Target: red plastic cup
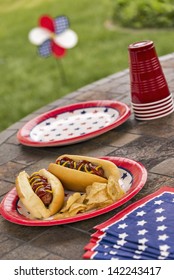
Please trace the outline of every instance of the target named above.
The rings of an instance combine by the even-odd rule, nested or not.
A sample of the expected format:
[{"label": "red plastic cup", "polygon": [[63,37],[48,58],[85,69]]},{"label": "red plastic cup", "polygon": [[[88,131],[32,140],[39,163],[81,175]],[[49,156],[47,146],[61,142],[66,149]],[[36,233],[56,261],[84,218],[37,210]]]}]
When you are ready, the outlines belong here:
[{"label": "red plastic cup", "polygon": [[158,115],[162,114],[167,111],[174,109],[174,107],[172,103],[171,104],[165,105],[165,106],[161,108],[159,107],[155,109],[149,110],[134,110],[135,117],[136,116],[142,117],[149,116]]},{"label": "red plastic cup", "polygon": [[129,61],[130,73],[131,95],[132,103],[137,104],[152,103],[168,97],[170,94],[169,88],[160,63],[157,55],[153,41],[146,40],[148,41],[143,41],[130,44],[128,48],[129,52]]},{"label": "red plastic cup", "polygon": [[143,121],[152,120],[160,118],[167,116],[172,113],[174,112],[174,108],[169,108],[168,110],[164,110],[159,113],[155,114],[150,114],[145,116],[141,115],[141,116],[135,114],[135,118],[138,120]]}]

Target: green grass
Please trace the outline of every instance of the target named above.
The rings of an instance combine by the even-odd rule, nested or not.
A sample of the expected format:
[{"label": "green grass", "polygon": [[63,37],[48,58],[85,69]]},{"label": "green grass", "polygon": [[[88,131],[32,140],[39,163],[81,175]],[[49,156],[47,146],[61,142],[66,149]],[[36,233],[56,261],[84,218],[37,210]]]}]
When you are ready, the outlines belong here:
[{"label": "green grass", "polygon": [[[102,0],[73,0],[51,0],[47,1],[37,0],[24,1],[26,0],[0,0],[0,15],[1,19],[0,32],[0,77],[1,81],[0,94],[0,131],[17,121],[31,112],[85,85],[109,75],[122,70],[128,67],[128,45],[136,41],[148,39],[153,40],[155,44],[157,52],[159,56],[173,52],[174,33],[172,29],[150,30],[146,29],[142,30],[123,29],[117,26],[108,27],[108,23],[112,16],[114,5],[114,1]],[[46,58],[39,57],[36,52],[36,47],[30,44],[28,40],[28,34],[31,29],[37,26],[37,19],[44,14],[48,14],[53,17],[64,14],[69,17],[72,29],[78,34],[79,41],[76,47],[68,51],[62,62],[66,75],[67,83],[63,82],[59,66],[60,61],[52,57]]]}]

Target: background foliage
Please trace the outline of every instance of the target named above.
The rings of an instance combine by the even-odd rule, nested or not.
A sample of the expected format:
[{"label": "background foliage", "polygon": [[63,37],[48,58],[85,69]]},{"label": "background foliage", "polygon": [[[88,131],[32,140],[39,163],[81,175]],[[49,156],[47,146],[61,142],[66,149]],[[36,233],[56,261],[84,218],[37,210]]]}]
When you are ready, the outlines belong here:
[{"label": "background foliage", "polygon": [[[112,23],[112,18],[116,2],[115,0],[72,0],[29,0],[0,0],[0,15],[1,19],[0,30],[0,77],[1,81],[0,92],[0,130],[4,129],[31,112],[85,85],[119,71],[128,68],[128,45],[136,41],[149,39],[154,41],[159,56],[174,52],[174,34],[173,29],[139,29],[123,28]],[[38,19],[42,14],[47,14],[53,17],[64,14],[69,17],[72,29],[78,34],[79,41],[76,47],[68,52],[62,61],[66,75],[67,83],[63,82],[60,74],[59,65],[60,61],[56,60],[52,57],[46,58],[39,57],[36,52],[36,47],[30,44],[28,40],[28,34],[31,29],[37,26]],[[125,2],[137,2],[139,1],[127,1]]]},{"label": "background foliage", "polygon": [[142,28],[147,27],[145,28],[156,27],[156,28],[173,27],[174,25],[174,1],[172,0],[138,0],[134,1],[130,0],[116,0],[115,3],[113,18],[115,22],[120,24],[120,25],[125,27]]}]

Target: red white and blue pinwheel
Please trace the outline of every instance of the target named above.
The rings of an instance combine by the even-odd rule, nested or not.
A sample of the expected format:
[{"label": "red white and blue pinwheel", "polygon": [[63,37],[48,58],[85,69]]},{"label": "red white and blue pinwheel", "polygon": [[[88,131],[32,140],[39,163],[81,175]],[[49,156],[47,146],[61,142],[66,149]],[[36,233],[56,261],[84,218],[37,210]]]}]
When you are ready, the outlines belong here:
[{"label": "red white and blue pinwheel", "polygon": [[55,18],[53,18],[47,15],[46,15],[39,17],[38,27],[32,29],[29,33],[29,41],[33,44],[37,46],[38,46],[38,51],[41,56],[46,57],[50,56],[52,54],[54,57],[59,58],[63,57],[66,53],[66,49],[70,49],[72,48],[77,44],[78,38],[77,34],[72,30],[69,27],[69,21],[67,17],[63,15]]}]

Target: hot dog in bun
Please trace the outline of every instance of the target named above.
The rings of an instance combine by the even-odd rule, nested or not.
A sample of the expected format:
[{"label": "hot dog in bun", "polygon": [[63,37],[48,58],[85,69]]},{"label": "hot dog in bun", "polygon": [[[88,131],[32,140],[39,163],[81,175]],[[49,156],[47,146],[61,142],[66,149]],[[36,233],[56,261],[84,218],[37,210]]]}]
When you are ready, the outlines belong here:
[{"label": "hot dog in bun", "polygon": [[37,172],[35,172],[30,176],[24,171],[20,172],[16,179],[16,187],[17,193],[21,201],[25,207],[30,213],[33,217],[38,219],[47,218],[56,213],[60,210],[63,205],[64,201],[64,189],[59,179],[45,169],[42,169]]},{"label": "hot dog in bun", "polygon": [[120,180],[120,175],[119,170],[115,164],[109,161],[92,157],[81,156],[75,155],[69,155],[65,154],[59,157],[58,157],[55,163],[50,163],[48,167],[48,171],[55,175],[55,176],[59,178],[65,188],[74,191],[80,191],[84,192],[87,186],[91,185],[95,182],[102,183],[108,183],[108,179],[112,176],[113,180],[118,183],[119,178]]}]

